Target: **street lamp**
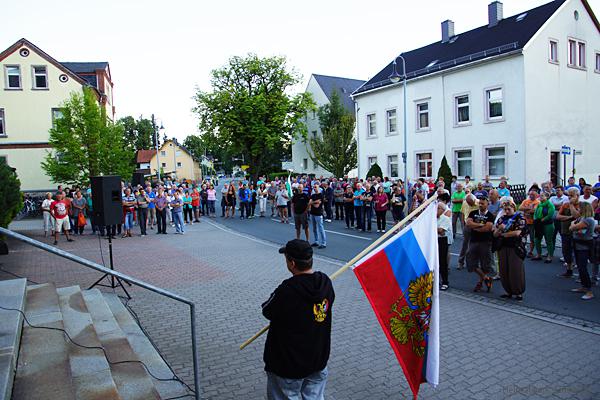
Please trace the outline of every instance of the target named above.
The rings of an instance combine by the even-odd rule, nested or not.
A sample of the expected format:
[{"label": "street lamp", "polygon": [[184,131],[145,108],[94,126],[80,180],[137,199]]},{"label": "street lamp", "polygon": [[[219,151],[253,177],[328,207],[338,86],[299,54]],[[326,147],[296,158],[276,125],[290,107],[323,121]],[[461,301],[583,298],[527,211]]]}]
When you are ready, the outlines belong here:
[{"label": "street lamp", "polygon": [[157,175],[158,181],[159,183],[161,179],[160,172],[161,165],[160,162],[159,152],[158,135],[158,131],[161,131],[165,129],[163,125],[161,120],[160,128],[157,127],[155,123],[155,118],[153,113],[152,116],[152,123],[154,134],[154,138],[156,151],[157,161]]},{"label": "street lamp", "polygon": [[[394,59],[393,64],[393,71],[389,78],[392,83],[397,83],[401,80],[403,80],[403,118],[404,130],[403,134],[404,146],[402,156],[404,168],[404,181],[405,193],[407,193],[406,188],[408,187],[407,176],[407,109],[406,90],[407,84],[406,65],[404,57],[400,55]],[[397,65],[396,61],[399,57],[402,61],[403,68],[402,71],[402,75],[399,74],[397,70]]]}]

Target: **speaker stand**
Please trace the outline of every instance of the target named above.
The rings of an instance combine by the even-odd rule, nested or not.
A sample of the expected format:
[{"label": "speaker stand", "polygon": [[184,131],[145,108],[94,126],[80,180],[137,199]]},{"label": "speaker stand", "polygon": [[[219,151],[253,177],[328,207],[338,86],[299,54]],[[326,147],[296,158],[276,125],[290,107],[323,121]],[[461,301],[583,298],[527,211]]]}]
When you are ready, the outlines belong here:
[{"label": "speaker stand", "polygon": [[[130,282],[106,273],[88,288],[88,290],[98,286],[106,287],[114,289],[120,286],[127,297],[128,300],[131,300],[132,298],[128,292],[123,284],[124,281],[128,286],[132,286]],[[113,257],[112,244],[112,236],[109,231],[108,242],[109,240],[109,255],[110,269],[114,271]],[[99,283],[105,279],[108,279],[108,284]]]}]

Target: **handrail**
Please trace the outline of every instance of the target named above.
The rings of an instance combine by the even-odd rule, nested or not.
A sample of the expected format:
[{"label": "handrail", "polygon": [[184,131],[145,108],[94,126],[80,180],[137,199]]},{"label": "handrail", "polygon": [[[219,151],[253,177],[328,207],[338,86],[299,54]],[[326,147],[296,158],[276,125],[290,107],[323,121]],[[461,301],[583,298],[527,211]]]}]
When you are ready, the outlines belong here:
[{"label": "handrail", "polygon": [[120,279],[176,301],[187,304],[190,308],[191,328],[191,333],[193,357],[194,382],[195,388],[195,399],[199,400],[200,391],[199,378],[199,362],[197,353],[196,332],[195,303],[188,299],[158,287],[117,271],[112,270],[101,265],[50,245],[30,238],[0,226],[0,234],[16,239],[53,254],[57,255],[97,271]]}]

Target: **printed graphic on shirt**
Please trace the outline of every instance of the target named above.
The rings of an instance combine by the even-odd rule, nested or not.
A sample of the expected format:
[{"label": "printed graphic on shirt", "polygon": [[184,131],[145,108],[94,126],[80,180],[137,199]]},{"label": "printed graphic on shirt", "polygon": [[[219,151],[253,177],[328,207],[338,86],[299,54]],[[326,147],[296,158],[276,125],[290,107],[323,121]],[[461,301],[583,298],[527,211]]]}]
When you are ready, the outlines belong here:
[{"label": "printed graphic on shirt", "polygon": [[318,303],[314,304],[313,309],[314,314],[315,318],[315,321],[319,322],[323,322],[326,318],[328,309],[329,309],[329,303],[327,299],[325,299],[320,303]]}]

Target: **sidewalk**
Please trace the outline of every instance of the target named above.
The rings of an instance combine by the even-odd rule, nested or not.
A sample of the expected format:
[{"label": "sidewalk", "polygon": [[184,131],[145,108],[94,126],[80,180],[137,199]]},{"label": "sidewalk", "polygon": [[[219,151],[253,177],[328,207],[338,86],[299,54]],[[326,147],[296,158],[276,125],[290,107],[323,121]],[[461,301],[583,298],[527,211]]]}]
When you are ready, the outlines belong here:
[{"label": "sidewalk", "polygon": [[[245,236],[204,220],[201,224],[187,226],[186,235],[154,235],[114,240],[116,269],[190,298],[197,303],[202,399],[263,399],[266,381],[262,361],[264,336],[241,352],[237,346],[267,323],[260,313],[260,305],[280,282],[289,276],[282,257],[273,244]],[[600,335],[534,317],[534,313],[515,313],[473,297],[450,291],[441,295],[441,351],[440,384],[437,390],[423,384],[420,399],[600,399]],[[326,399],[388,399],[411,398],[411,394],[398,364],[355,277],[349,271],[335,282],[336,300],[333,309],[332,353],[329,365],[330,375]],[[188,319],[185,309],[143,290],[134,289],[131,305],[162,352],[186,381],[191,382],[191,364]],[[54,281],[61,285],[78,283],[84,288],[98,278],[98,274],[25,245],[10,241],[10,255],[0,257],[1,268],[15,274],[24,275],[38,282]],[[101,263],[98,237],[86,235],[69,244],[62,237],[58,247]],[[318,257],[314,266],[330,275],[339,267],[339,263]],[[106,241],[101,239],[105,261],[108,262]],[[44,241],[38,232],[23,232]],[[0,270],[0,279],[11,279],[10,275]],[[20,222],[14,229],[33,227]]]}]

